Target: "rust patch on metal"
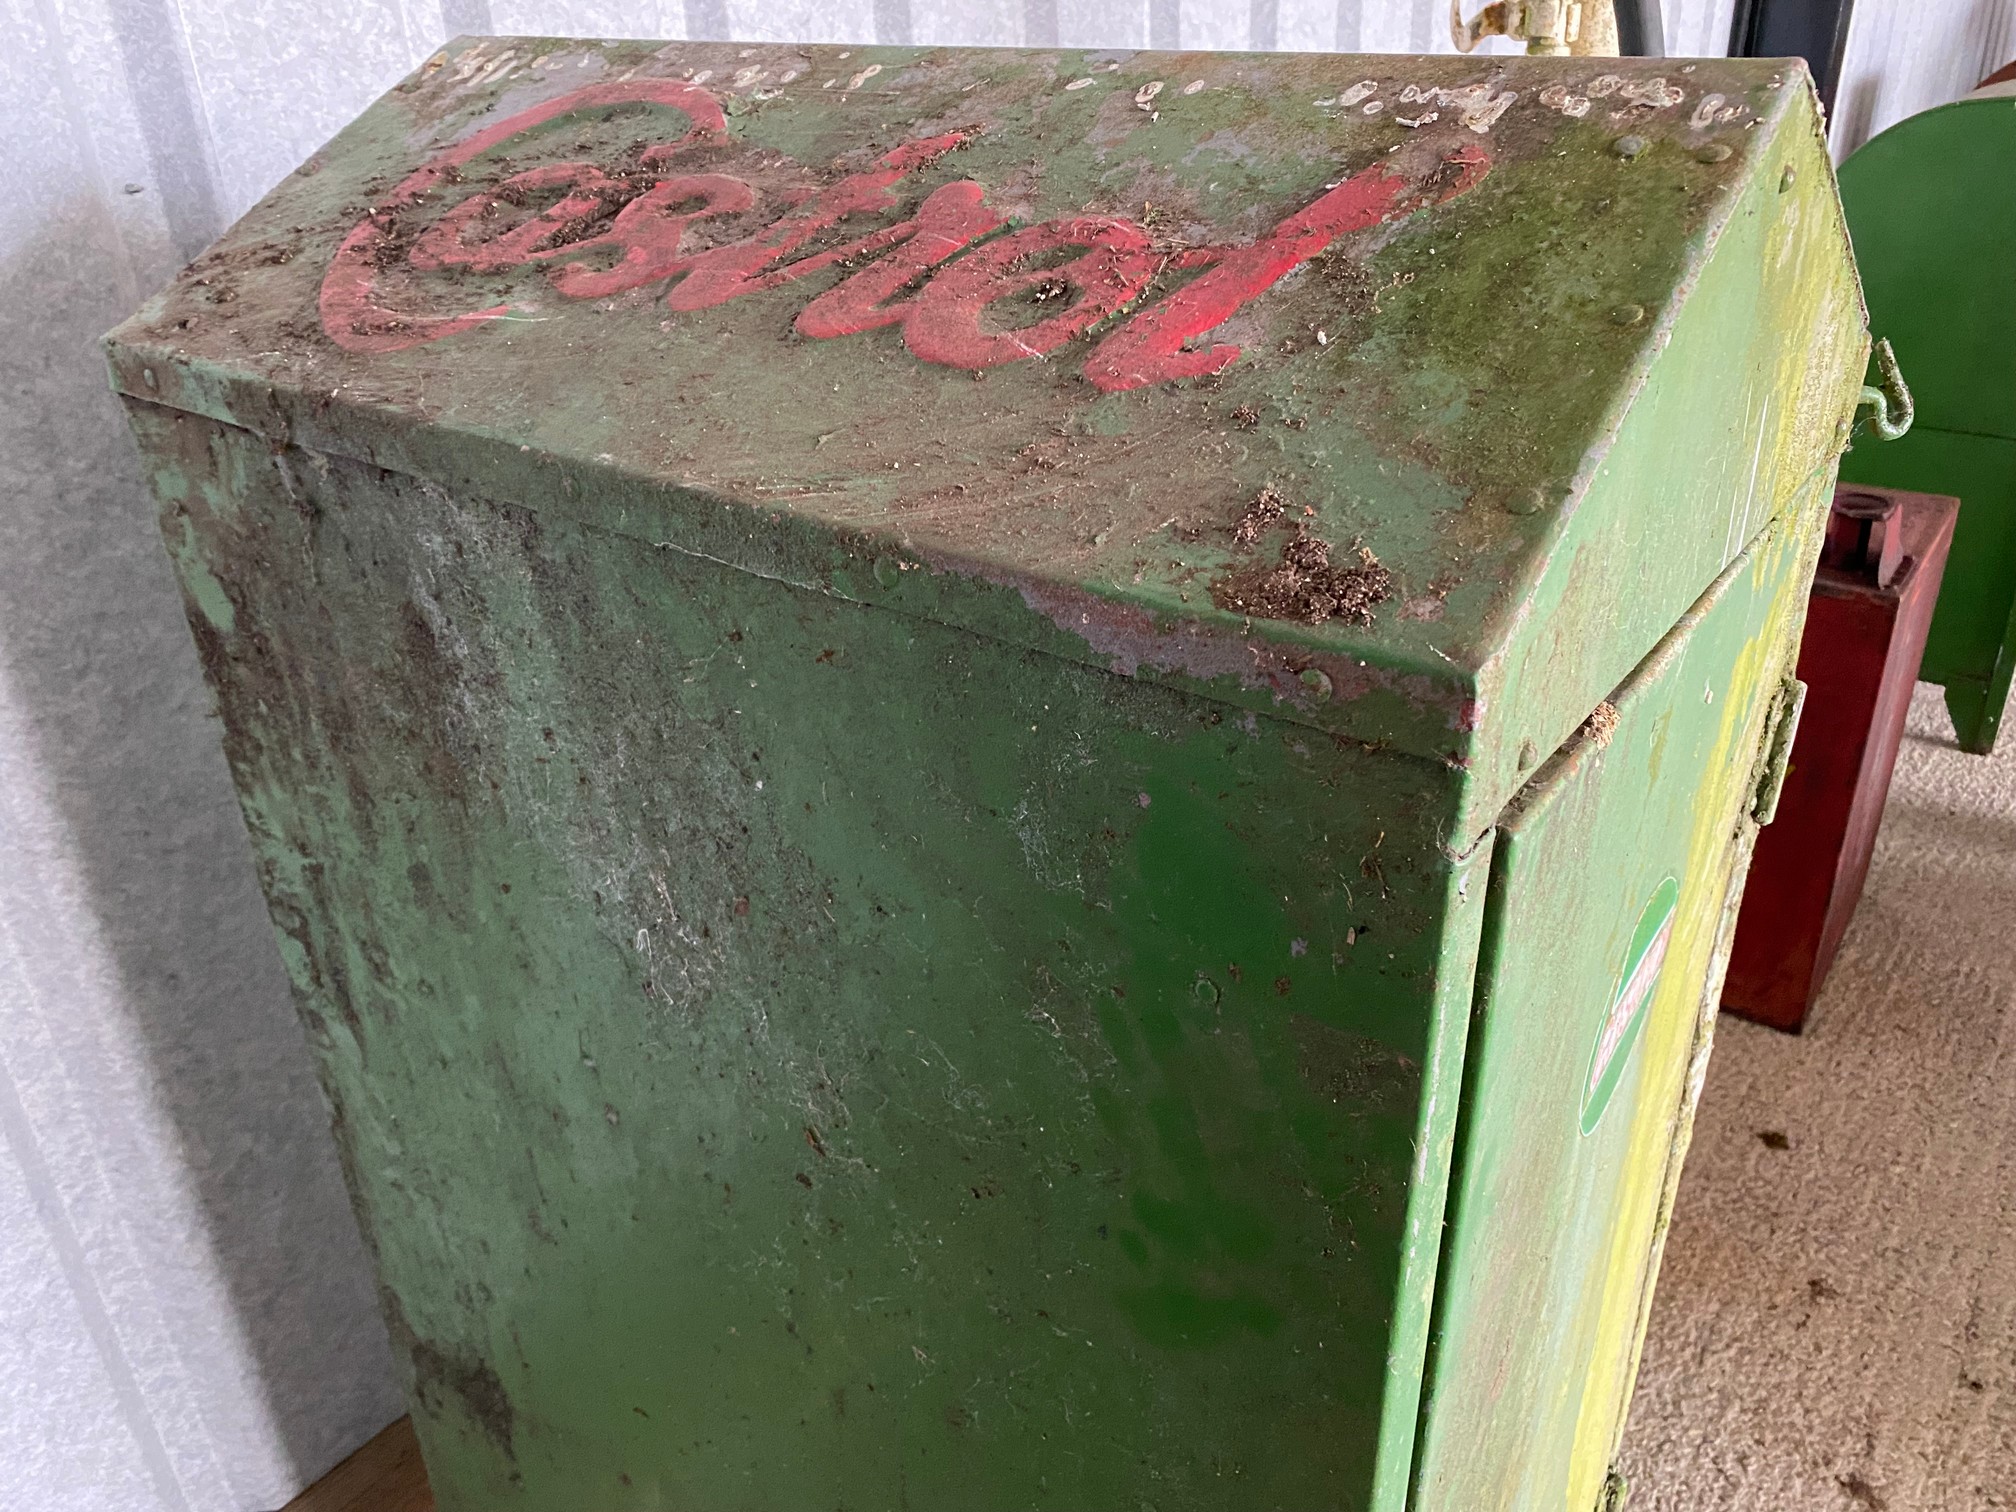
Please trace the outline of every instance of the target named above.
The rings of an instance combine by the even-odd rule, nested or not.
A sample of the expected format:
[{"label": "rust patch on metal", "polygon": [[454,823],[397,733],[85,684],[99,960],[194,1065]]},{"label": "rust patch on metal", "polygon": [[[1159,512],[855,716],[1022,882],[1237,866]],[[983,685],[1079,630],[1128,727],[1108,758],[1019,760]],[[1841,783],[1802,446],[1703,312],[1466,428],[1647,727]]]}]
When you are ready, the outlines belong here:
[{"label": "rust patch on metal", "polygon": [[1594,742],[1599,749],[1606,748],[1612,742],[1619,726],[1620,718],[1618,709],[1611,701],[1606,700],[1598,703],[1582,727],[1581,733]]},{"label": "rust patch on metal", "polygon": [[450,1402],[457,1403],[508,1460],[515,1462],[516,1408],[493,1366],[470,1351],[421,1337],[409,1322],[396,1292],[383,1291],[387,1324],[395,1349],[405,1353],[412,1363],[414,1396],[430,1413],[439,1414]]},{"label": "rust patch on metal", "polygon": [[429,1340],[414,1339],[409,1347],[415,1374],[415,1390],[421,1401],[437,1412],[444,1396],[452,1396],[506,1457],[514,1457],[515,1409],[497,1373],[485,1360],[461,1351],[447,1349]]},{"label": "rust patch on metal", "polygon": [[[1079,640],[1114,672],[1132,677],[1144,669],[1210,683],[1229,677],[1243,688],[1270,692],[1276,703],[1305,708],[1317,701],[1356,699],[1377,692],[1391,693],[1419,710],[1440,712],[1448,731],[1466,735],[1480,726],[1485,706],[1463,689],[1430,675],[1377,666],[1357,657],[1240,636],[1193,618],[1164,619],[1144,608],[1050,581],[927,555],[924,563],[934,572],[966,576],[1017,592],[1028,609]],[[1461,754],[1443,750],[1440,759],[1462,766]]]}]

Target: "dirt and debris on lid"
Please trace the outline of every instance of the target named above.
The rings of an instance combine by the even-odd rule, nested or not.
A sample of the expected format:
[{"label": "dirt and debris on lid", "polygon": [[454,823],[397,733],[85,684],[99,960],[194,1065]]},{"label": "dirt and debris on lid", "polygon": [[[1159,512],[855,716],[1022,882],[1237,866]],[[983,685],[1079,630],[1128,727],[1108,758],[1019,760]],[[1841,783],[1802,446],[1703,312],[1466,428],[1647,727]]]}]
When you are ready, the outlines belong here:
[{"label": "dirt and debris on lid", "polygon": [[1582,730],[1599,748],[1606,748],[1614,738],[1620,722],[1619,711],[1613,703],[1606,700],[1598,703],[1584,723]]},{"label": "dirt and debris on lid", "polygon": [[1270,485],[1262,488],[1258,495],[1251,501],[1231,529],[1232,538],[1237,545],[1249,548],[1255,545],[1264,533],[1284,515],[1285,501],[1280,493]]},{"label": "dirt and debris on lid", "polygon": [[1298,524],[1294,537],[1284,545],[1278,564],[1249,568],[1213,582],[1211,599],[1221,609],[1255,618],[1298,621],[1317,626],[1334,619],[1367,627],[1373,622],[1372,608],[1392,595],[1395,580],[1368,548],[1357,547],[1355,564],[1332,565],[1329,544],[1312,535],[1305,524]]}]

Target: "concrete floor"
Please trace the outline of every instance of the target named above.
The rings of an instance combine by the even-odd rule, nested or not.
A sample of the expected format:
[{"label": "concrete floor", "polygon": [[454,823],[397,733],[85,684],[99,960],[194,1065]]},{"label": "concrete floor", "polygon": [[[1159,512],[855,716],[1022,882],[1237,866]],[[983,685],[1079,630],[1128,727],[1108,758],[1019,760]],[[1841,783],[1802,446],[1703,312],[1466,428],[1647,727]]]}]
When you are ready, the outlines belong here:
[{"label": "concrete floor", "polygon": [[1807,1034],[1797,1039],[1724,1018],[1669,1243],[1625,1447],[1631,1512],[1969,1512],[2016,1507],[2016,733],[1989,759],[1958,752],[1936,690],[1919,688],[1865,896]]}]

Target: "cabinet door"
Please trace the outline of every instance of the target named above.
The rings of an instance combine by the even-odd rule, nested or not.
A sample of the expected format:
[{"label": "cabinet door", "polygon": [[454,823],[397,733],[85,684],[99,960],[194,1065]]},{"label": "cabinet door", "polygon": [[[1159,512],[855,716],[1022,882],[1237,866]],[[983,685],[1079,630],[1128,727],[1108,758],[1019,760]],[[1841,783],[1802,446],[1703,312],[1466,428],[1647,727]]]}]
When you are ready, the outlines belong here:
[{"label": "cabinet door", "polygon": [[1784,522],[1756,539],[1568,745],[1541,768],[1499,822],[1472,1026],[1414,1506],[1418,1512],[1585,1512],[1598,1506],[1616,1445],[1673,1182],[1698,1089],[1726,947],[1725,912],[1732,914],[1754,831],[1753,802],[1784,696],[1810,568],[1810,529]]}]

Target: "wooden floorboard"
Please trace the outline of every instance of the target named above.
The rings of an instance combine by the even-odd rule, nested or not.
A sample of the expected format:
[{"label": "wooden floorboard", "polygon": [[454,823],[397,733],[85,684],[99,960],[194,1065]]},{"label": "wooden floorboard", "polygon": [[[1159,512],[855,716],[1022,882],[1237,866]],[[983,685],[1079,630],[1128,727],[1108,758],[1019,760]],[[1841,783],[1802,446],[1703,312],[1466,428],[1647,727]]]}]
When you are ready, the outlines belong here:
[{"label": "wooden floorboard", "polygon": [[409,1418],[402,1418],[364,1445],[286,1507],[282,1512],[434,1512],[435,1505]]}]

